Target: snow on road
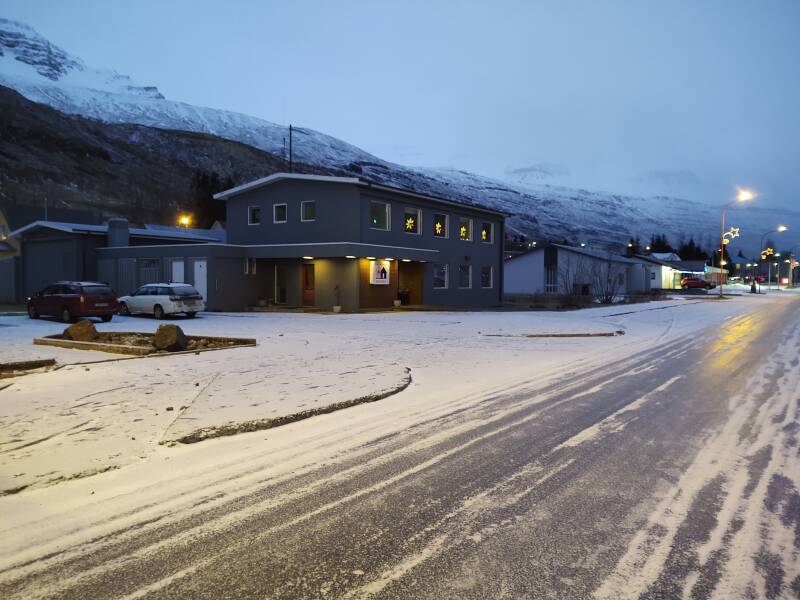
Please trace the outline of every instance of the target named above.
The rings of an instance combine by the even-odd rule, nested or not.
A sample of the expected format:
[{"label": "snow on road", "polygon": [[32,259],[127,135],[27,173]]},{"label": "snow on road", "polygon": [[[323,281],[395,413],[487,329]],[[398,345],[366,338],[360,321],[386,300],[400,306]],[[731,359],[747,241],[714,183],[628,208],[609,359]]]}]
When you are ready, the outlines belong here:
[{"label": "snow on road", "polygon": [[[189,334],[257,337],[260,346],[201,354],[70,365],[60,370],[3,381],[12,385],[0,391],[0,479],[4,490],[25,490],[0,498],[4,519],[0,533],[0,567],[85,540],[112,529],[186,507],[219,494],[245,490],[267,476],[278,479],[330,460],[380,437],[415,426],[416,422],[476,405],[489,396],[532,382],[556,383],[593,366],[643,351],[762,308],[780,298],[742,297],[723,302],[695,298],[570,312],[413,312],[330,316],[294,314],[213,314],[180,323]],[[391,386],[408,369],[414,382],[406,390],[376,403],[348,409],[341,419],[328,415],[274,429],[173,447],[158,444],[168,438],[182,405],[187,421],[194,415],[204,425],[265,417],[307,406],[361,396]],[[3,359],[52,356],[63,362],[94,360],[97,353],[31,346],[30,338],[61,331],[61,324],[15,317],[0,318]],[[607,338],[526,338],[519,335],[535,333],[618,331],[627,335]],[[124,318],[101,329],[153,331],[153,320]]]}]

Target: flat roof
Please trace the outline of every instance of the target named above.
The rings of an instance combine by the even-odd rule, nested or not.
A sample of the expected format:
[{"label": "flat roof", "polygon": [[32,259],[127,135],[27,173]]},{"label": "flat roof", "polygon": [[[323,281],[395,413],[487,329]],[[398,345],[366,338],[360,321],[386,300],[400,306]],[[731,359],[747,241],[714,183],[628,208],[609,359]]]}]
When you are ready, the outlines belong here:
[{"label": "flat roof", "polygon": [[217,200],[224,200],[247,191],[270,185],[281,180],[296,180],[357,185],[368,188],[432,201],[480,211],[504,217],[511,214],[499,210],[487,207],[474,203],[467,203],[422,193],[407,189],[395,187],[355,177],[327,176],[290,173],[276,173],[267,177],[261,178],[215,194],[213,198]]}]

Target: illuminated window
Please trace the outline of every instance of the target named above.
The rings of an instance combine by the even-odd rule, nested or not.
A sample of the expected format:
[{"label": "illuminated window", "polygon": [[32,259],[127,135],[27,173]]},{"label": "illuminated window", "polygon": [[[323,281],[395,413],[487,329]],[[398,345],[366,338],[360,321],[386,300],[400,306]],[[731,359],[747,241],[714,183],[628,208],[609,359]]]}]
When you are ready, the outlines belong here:
[{"label": "illuminated window", "polygon": [[433,289],[444,289],[448,288],[448,264],[433,264]]},{"label": "illuminated window", "polygon": [[481,288],[493,288],[493,266],[482,266],[481,271]]},{"label": "illuminated window", "polygon": [[248,225],[257,225],[261,224],[261,208],[258,206],[248,206]]},{"label": "illuminated window", "polygon": [[434,237],[447,238],[449,237],[449,222],[448,215],[444,214],[434,214]]},{"label": "illuminated window", "polygon": [[274,223],[287,223],[287,204],[274,204],[273,207],[273,217]]},{"label": "illuminated window", "polygon": [[420,234],[420,226],[421,212],[419,209],[411,208],[406,208],[404,214],[404,229],[405,233],[414,234]]},{"label": "illuminated window", "polygon": [[459,218],[459,236],[461,240],[466,241],[472,241],[472,220],[467,218]]},{"label": "illuminated window", "polygon": [[472,288],[472,283],[471,278],[472,274],[471,265],[459,265],[458,270],[458,287],[463,289]]},{"label": "illuminated window", "polygon": [[370,201],[370,227],[374,229],[385,230],[389,230],[389,204],[384,202],[376,201]]},{"label": "illuminated window", "polygon": [[316,205],[315,201],[302,201],[301,204],[301,221],[306,222],[315,221],[316,215]]},{"label": "illuminated window", "polygon": [[489,222],[483,222],[481,226],[481,241],[489,244],[493,243],[493,223]]}]

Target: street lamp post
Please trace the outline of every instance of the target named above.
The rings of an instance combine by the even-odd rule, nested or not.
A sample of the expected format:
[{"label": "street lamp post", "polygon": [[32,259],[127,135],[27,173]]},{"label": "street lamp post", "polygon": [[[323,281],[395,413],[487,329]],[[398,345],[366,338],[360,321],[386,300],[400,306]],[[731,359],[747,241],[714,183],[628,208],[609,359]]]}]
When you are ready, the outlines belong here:
[{"label": "street lamp post", "polygon": [[[773,233],[781,233],[787,231],[788,227],[782,225],[778,225],[777,227],[766,232],[762,235],[760,243],[760,251],[762,263],[765,260],[769,261],[769,254],[773,254],[774,251],[767,253],[764,247],[765,240],[767,236]],[[769,263],[769,279],[768,283],[769,285],[769,289],[771,289],[771,263]],[[761,286],[759,281],[759,291]]]},{"label": "street lamp post", "polygon": [[[746,189],[739,189],[735,199],[724,205],[722,211],[722,218],[719,265],[720,271],[718,278],[719,280],[719,298],[723,299],[723,278],[722,273],[724,265],[724,250],[725,246],[729,241],[725,223],[726,215],[728,208],[738,203],[742,203],[755,199],[755,193]],[[730,237],[738,236],[738,229],[735,229],[735,236],[732,232]]]}]

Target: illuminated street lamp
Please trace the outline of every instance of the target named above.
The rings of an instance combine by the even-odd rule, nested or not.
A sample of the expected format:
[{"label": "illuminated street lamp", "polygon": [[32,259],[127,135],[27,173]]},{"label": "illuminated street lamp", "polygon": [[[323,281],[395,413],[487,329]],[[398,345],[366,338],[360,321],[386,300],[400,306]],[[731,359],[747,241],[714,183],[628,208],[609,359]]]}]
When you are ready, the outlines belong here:
[{"label": "illuminated street lamp", "polygon": [[723,206],[722,217],[720,252],[719,295],[721,300],[723,297],[723,278],[722,274],[724,263],[724,249],[733,237],[738,237],[739,233],[739,228],[731,228],[731,232],[726,232],[725,218],[728,208],[738,203],[739,204],[755,199],[756,195],[753,191],[743,188],[739,188],[735,198]]},{"label": "illuminated street lamp", "polygon": [[[762,262],[766,260],[769,256],[774,254],[774,249],[770,248],[764,248],[765,240],[767,236],[773,233],[781,233],[787,231],[788,227],[784,225],[778,225],[777,227],[766,232],[762,235],[760,243],[760,250],[761,258]],[[768,276],[770,280],[769,281],[769,289],[771,289],[771,272]],[[759,291],[760,289],[760,282],[759,284]]]},{"label": "illuminated street lamp", "polygon": [[192,215],[188,214],[181,214],[178,218],[178,226],[188,228],[192,222]]}]

